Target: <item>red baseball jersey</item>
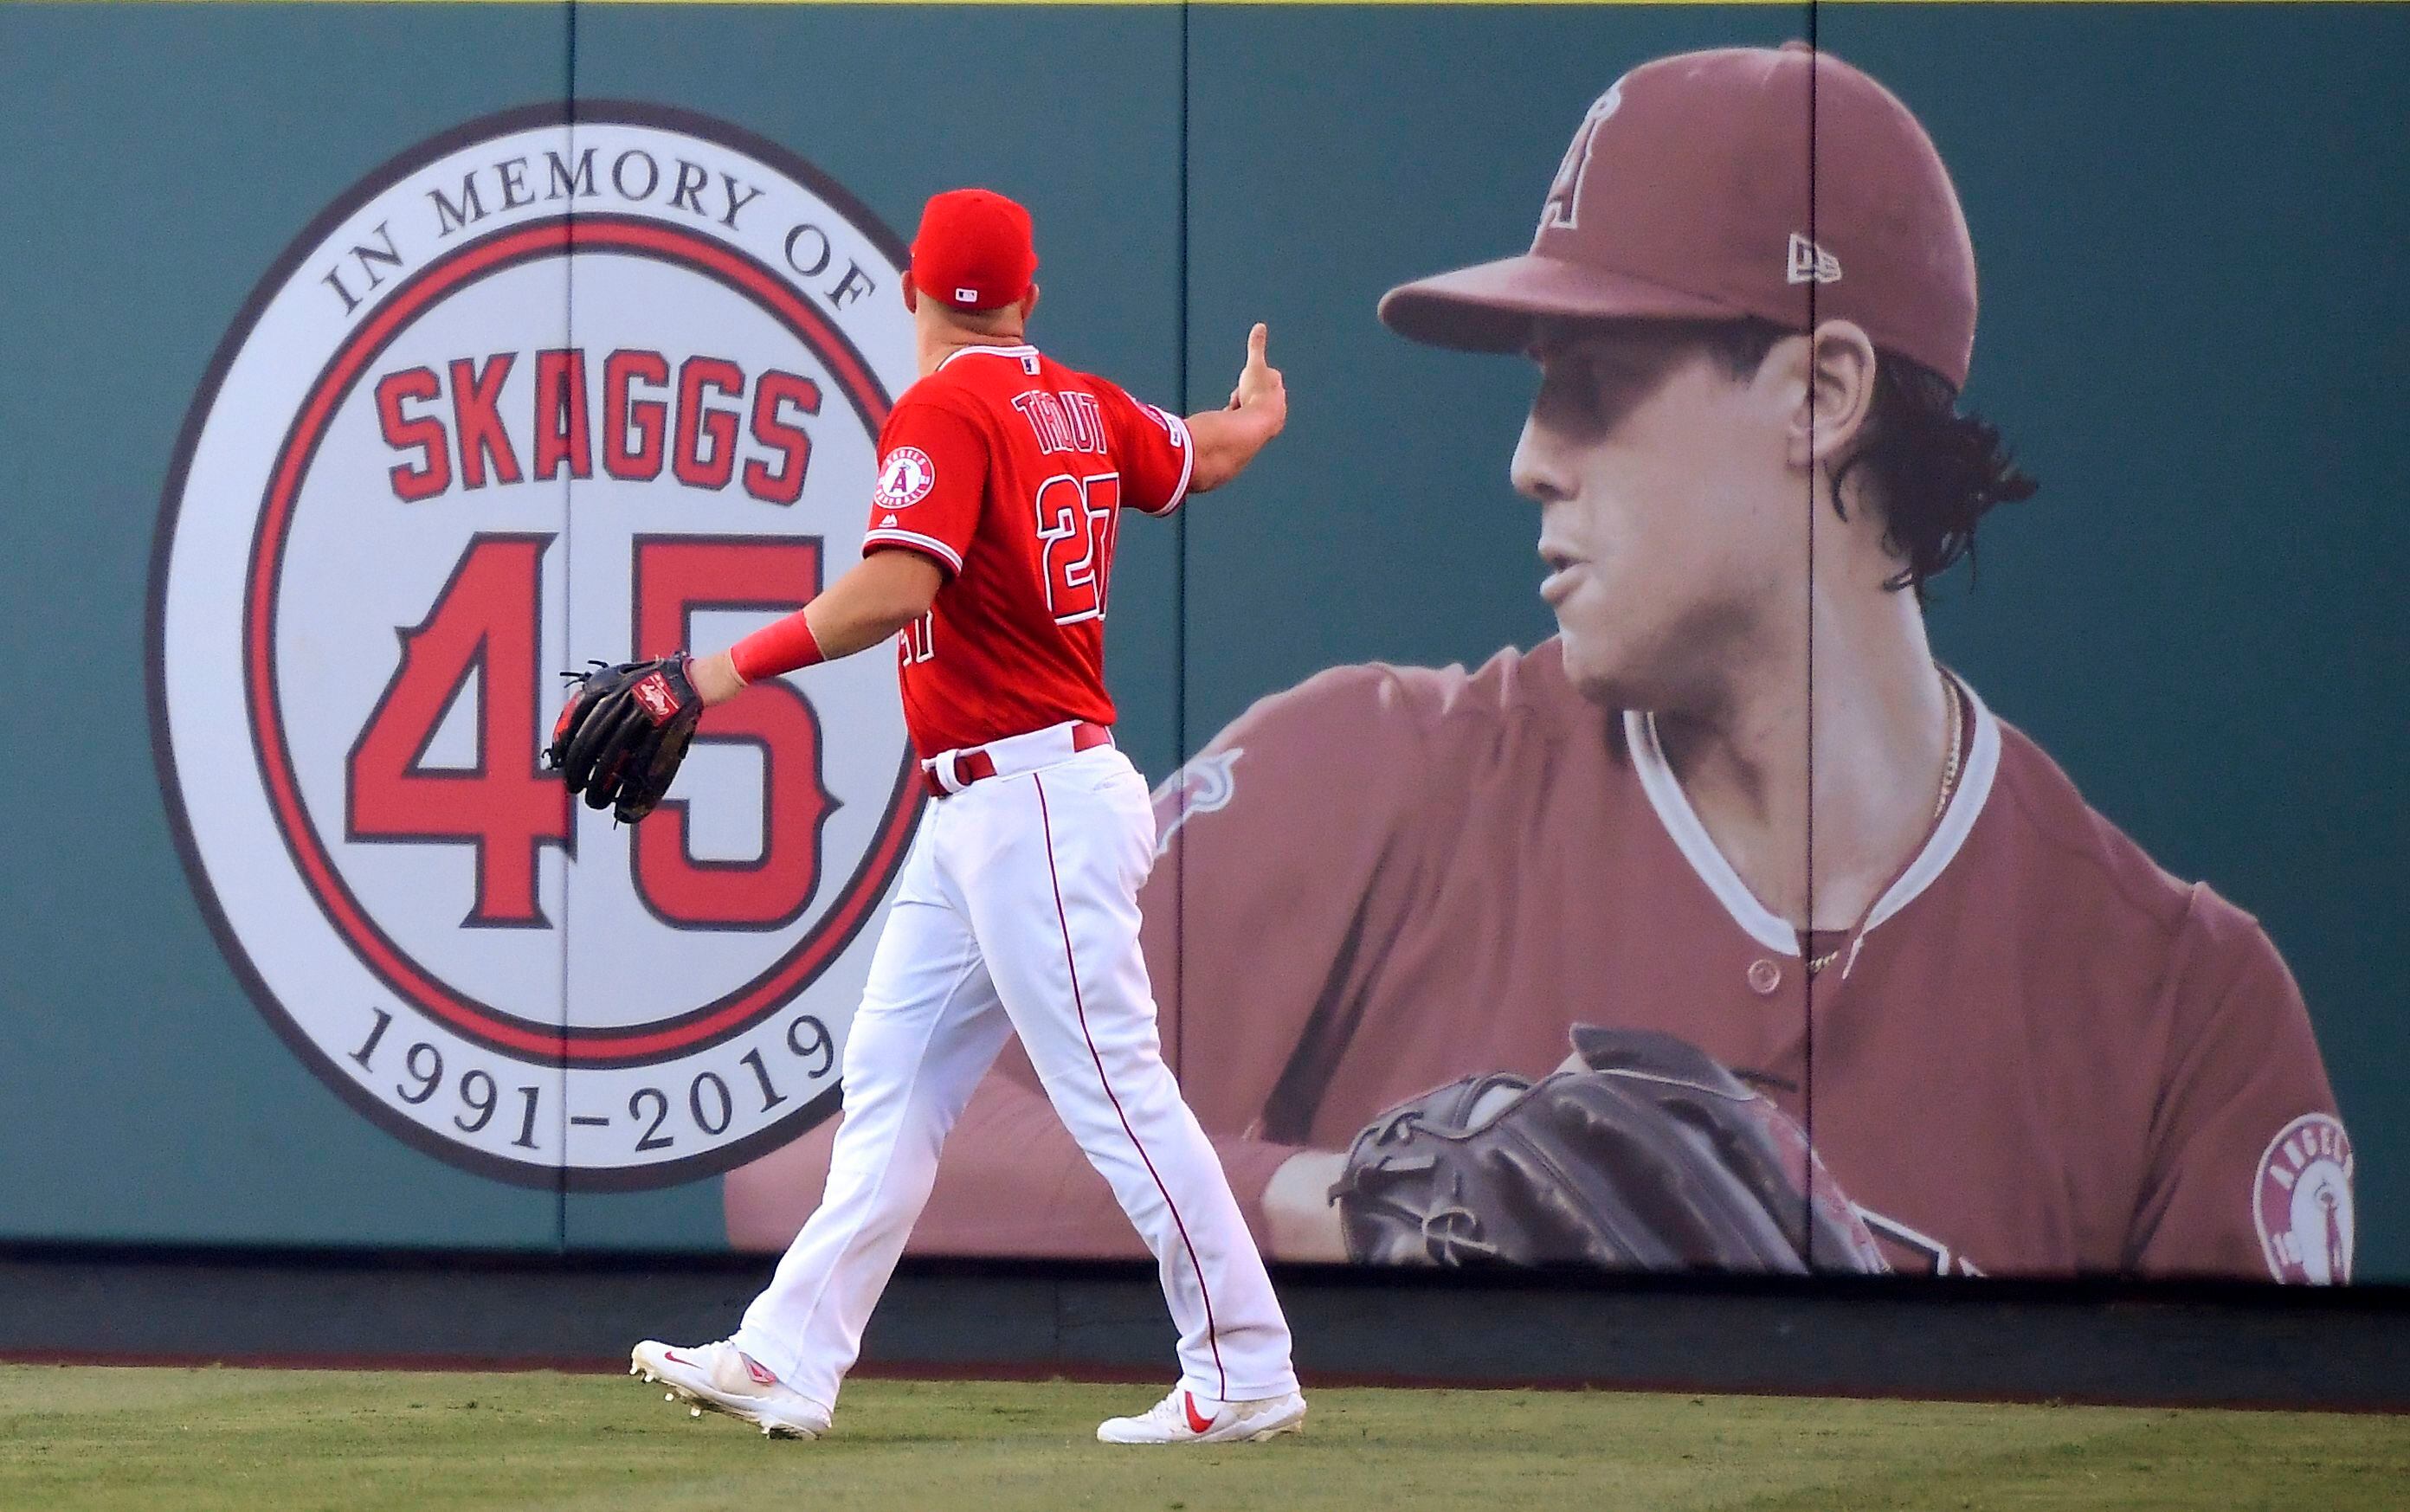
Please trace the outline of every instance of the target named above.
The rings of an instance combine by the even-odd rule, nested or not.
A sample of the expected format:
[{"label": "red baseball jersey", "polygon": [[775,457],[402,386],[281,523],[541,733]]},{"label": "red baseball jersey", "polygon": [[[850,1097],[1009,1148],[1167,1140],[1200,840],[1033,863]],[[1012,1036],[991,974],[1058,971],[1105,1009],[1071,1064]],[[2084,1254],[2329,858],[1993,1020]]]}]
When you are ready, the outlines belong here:
[{"label": "red baseball jersey", "polygon": [[[1555,642],[1466,670],[1341,667],[1257,704],[1156,795],[1164,854],[1141,897],[1148,958],[1183,1088],[1251,1210],[1274,1169],[1301,1150],[1341,1151],[1382,1110],[1455,1078],[1499,1069],[1537,1077],[1563,1061],[1575,1022],[1662,1029],[1689,1040],[1752,1080],[1812,1129],[1817,1150],[1901,1271],[2033,1275],[2185,1274],[2324,1282],[2348,1279],[2354,1236],[2351,1151],[2298,989],[2261,927],[2206,886],[2174,880],[2088,806],[2046,754],[1976,703],[1959,789],[1931,840],[1872,912],[1856,952],[1808,980],[1793,932],[1749,894],[1691,808],[1645,717],[1596,707],[1570,687]],[[913,1247],[936,1253],[1127,1254],[1134,1248],[1109,1191],[1054,1123],[1025,1060],[1009,1047],[958,1124]],[[729,1178],[731,1237],[742,1245],[782,1245],[817,1199],[824,1133]]]},{"label": "red baseball jersey", "polygon": [[922,759],[1074,720],[1111,725],[1116,714],[1103,678],[1103,629],[1119,512],[1124,505],[1166,516],[1183,501],[1194,457],[1183,420],[1134,400],[1113,383],[1055,363],[1029,345],[959,349],[900,397],[879,436],[880,467],[864,548],[916,550],[936,561],[948,574],[929,614],[898,637],[907,726]]}]

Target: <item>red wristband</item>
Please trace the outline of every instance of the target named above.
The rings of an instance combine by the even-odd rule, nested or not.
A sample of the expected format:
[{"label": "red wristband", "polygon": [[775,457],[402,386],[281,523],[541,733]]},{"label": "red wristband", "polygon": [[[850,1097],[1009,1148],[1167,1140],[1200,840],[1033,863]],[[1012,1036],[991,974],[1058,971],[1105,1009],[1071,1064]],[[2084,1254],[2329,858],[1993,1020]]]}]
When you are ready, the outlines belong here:
[{"label": "red wristband", "polygon": [[822,662],[826,659],[801,609],[778,621],[741,639],[731,649],[732,663],[740,678],[749,684],[764,676],[776,676]]}]

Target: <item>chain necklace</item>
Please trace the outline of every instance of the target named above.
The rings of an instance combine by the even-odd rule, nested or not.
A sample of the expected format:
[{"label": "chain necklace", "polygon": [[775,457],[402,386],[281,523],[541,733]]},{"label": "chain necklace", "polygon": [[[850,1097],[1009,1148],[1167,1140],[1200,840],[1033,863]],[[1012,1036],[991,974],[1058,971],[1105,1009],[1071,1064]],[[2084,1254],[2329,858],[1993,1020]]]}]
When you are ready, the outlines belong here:
[{"label": "chain necklace", "polygon": [[[1940,672],[1949,715],[1945,767],[1932,819],[1937,824],[1953,797],[1960,778],[1964,711],[1963,696],[1953,678],[1937,664],[1937,672]],[[1842,946],[1808,960],[1806,968],[1810,976],[1817,975],[1839,957]]]},{"label": "chain necklace", "polygon": [[1932,817],[1937,822],[1946,810],[1954,793],[1960,774],[1963,730],[1963,697],[1954,681],[1945,673],[1941,673],[1944,690],[1949,705],[1948,743],[1944,775]]}]

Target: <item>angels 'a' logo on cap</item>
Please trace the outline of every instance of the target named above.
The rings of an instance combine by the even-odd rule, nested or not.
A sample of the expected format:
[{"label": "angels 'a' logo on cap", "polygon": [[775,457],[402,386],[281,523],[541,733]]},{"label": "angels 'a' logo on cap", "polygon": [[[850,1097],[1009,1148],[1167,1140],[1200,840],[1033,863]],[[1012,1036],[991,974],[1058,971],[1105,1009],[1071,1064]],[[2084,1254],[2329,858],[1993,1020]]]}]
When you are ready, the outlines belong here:
[{"label": "angels 'a' logo on cap", "polygon": [[1598,128],[1619,109],[1622,101],[1619,79],[1591,105],[1562,159],[1544,207],[1540,228],[1543,232],[1552,228],[1575,229],[1577,225],[1578,202],[1584,176],[1588,170]]},{"label": "angels 'a' logo on cap", "polygon": [[2295,1119],[2277,1133],[2263,1155],[2253,1184],[2253,1211],[2265,1258],[2274,1278],[2281,1282],[2339,1285],[2349,1282],[2355,1242],[2352,1145],[2341,1122],[2331,1115],[2317,1112]]},{"label": "angels 'a' logo on cap", "polygon": [[934,486],[935,464],[925,452],[912,446],[900,446],[890,452],[882,465],[874,499],[877,507],[890,510],[908,507],[926,497]]}]

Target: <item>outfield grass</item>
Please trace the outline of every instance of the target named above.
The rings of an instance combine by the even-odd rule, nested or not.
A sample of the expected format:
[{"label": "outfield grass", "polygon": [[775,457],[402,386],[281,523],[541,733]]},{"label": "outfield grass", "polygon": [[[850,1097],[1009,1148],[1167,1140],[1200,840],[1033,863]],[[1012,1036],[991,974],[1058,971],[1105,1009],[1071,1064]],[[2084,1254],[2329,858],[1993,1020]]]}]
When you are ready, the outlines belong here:
[{"label": "outfield grass", "polygon": [[1098,1418],[1147,1405],[1144,1389],[1065,1384],[861,1382],[849,1387],[835,1433],[817,1443],[773,1442],[725,1418],[693,1420],[653,1389],[617,1376],[0,1366],[0,1507],[189,1509],[579,1508],[1008,1509],[1104,1508],[1115,1512],[1435,1508],[1728,1509],[2270,1509],[2350,1512],[2410,1505],[2410,1418],[2356,1416],[1507,1391],[1315,1390],[1305,1433],[1271,1444],[1170,1451],[1108,1448],[1092,1441]]}]

